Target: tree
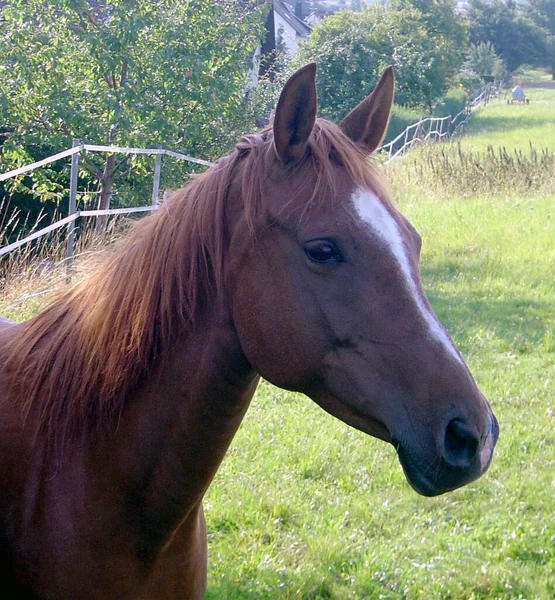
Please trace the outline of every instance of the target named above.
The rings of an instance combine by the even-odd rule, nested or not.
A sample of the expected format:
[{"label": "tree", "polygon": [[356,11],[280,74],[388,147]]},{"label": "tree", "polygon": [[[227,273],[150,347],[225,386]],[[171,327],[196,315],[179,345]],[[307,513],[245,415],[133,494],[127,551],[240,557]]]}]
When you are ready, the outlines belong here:
[{"label": "tree", "polygon": [[470,42],[474,44],[490,42],[499,56],[503,59],[509,71],[514,71],[523,64],[540,65],[545,63],[547,55],[547,45],[546,32],[521,13],[513,0],[502,1],[496,0],[489,2],[482,0],[472,0],[468,13]]},{"label": "tree", "polygon": [[505,66],[501,58],[497,56],[491,43],[487,42],[480,42],[478,45],[471,44],[469,53],[466,61],[465,66],[469,71],[477,75],[486,75],[493,76],[497,82],[501,80],[506,76]]},{"label": "tree", "polygon": [[466,38],[464,28],[458,20],[450,3],[441,1],[433,3],[435,7],[451,15],[453,30],[449,32],[446,19],[433,18],[407,2],[400,2],[387,8],[376,6],[365,9],[359,13],[344,11],[327,18],[315,27],[310,37],[301,47],[293,62],[293,66],[315,59],[319,65],[318,91],[323,113],[334,120],[342,118],[354,102],[360,101],[373,88],[385,66],[392,63],[395,67],[397,85],[396,102],[409,107],[425,107],[428,111],[441,98],[462,59],[458,48]]},{"label": "tree", "polygon": [[[74,138],[96,143],[143,146],[165,145],[192,154],[214,157],[226,147],[241,114],[249,54],[257,45],[262,25],[262,17],[257,0],[228,0],[222,3],[202,0],[41,0],[11,0],[3,10],[4,21],[0,25],[0,77],[3,83],[0,104],[5,106],[8,121],[15,129],[4,149],[14,154],[33,144],[47,144],[55,150],[68,148]],[[115,154],[108,154],[102,165],[85,155],[82,164],[99,183],[100,209],[108,206],[114,183],[121,174]]]},{"label": "tree", "polygon": [[525,8],[525,12],[537,26],[544,29],[547,33],[548,61],[552,71],[552,77],[555,81],[555,0],[529,0]]}]

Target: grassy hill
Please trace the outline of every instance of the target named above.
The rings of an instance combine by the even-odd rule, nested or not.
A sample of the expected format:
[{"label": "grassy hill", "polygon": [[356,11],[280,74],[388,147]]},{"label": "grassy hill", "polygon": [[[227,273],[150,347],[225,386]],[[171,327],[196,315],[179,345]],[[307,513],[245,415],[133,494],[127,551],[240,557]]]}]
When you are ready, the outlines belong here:
[{"label": "grassy hill", "polygon": [[548,73],[535,72],[531,75],[518,77],[518,83],[522,84],[530,104],[507,104],[510,94],[510,89],[506,89],[501,92],[499,101],[493,103],[484,110],[480,110],[471,120],[465,130],[461,145],[465,148],[483,150],[489,145],[528,150],[531,144],[538,150],[545,148],[555,151],[555,82]]},{"label": "grassy hill", "polygon": [[[215,600],[285,598],[342,599],[520,599],[551,600],[555,595],[555,405],[554,315],[555,245],[555,163],[552,155],[540,166],[541,148],[530,151],[529,142],[555,150],[555,88],[526,85],[531,104],[523,107],[496,101],[477,113],[458,145],[436,147],[394,165],[388,172],[399,205],[425,238],[422,260],[423,280],[432,304],[452,334],[501,421],[501,436],[493,466],[481,480],[463,489],[435,499],[421,498],[408,488],[392,448],[355,431],[328,416],[307,399],[263,384],[207,497],[210,556],[209,598]],[[492,162],[491,156],[516,156],[523,152],[517,174],[506,157]],[[438,179],[437,174],[446,164],[451,175]]]},{"label": "grassy hill", "polygon": [[[501,99],[485,107],[473,119],[459,145],[440,145],[413,153],[386,171],[401,209],[422,233],[424,244],[422,260],[423,278],[431,303],[452,334],[501,422],[501,435],[493,466],[479,482],[433,500],[416,495],[407,485],[392,447],[359,433],[327,415],[306,398],[262,383],[242,426],[205,500],[209,537],[209,599],[333,599],[552,600],[555,596],[555,370],[554,315],[555,245],[554,209],[555,91],[542,79],[524,85],[532,104],[525,106],[509,105]],[[47,295],[31,295],[59,284],[59,280],[9,281],[0,300],[0,313],[22,320],[41,309]]]}]

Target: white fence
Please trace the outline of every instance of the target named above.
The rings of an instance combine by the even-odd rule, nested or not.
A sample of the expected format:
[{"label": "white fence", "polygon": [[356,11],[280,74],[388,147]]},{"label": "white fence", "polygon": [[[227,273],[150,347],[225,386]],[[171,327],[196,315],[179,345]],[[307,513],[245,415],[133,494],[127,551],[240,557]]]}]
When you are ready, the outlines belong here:
[{"label": "white fence", "polygon": [[[161,159],[164,155],[206,166],[212,165],[214,163],[165,149],[151,149],[83,144],[75,140],[72,148],[61,152],[39,161],[13,170],[0,175],[0,182],[26,173],[51,163],[71,156],[72,160],[71,166],[68,216],[24,238],[4,247],[0,248],[0,257],[20,247],[25,244],[64,226],[69,224],[69,232],[67,246],[67,264],[71,266],[74,254],[75,232],[74,222],[81,217],[92,216],[116,215],[151,211],[156,210],[158,204],[161,170]],[[101,152],[155,155],[154,177],[152,195],[152,201],[151,206],[113,209],[78,211],[76,207],[79,163],[79,156],[82,151]]]},{"label": "white fence", "polygon": [[429,141],[436,141],[459,134],[471,116],[478,108],[497,96],[497,88],[492,84],[488,84],[476,93],[472,101],[461,111],[453,117],[449,115],[445,117],[428,117],[408,126],[399,136],[381,147],[376,151],[387,154],[386,164],[402,156],[415,145]]},{"label": "white fence", "polygon": [[[161,160],[164,155],[209,167],[211,162],[166,149],[150,149],[84,144],[75,140],[72,148],[31,164],[10,171],[0,175],[0,182],[24,174],[51,163],[68,157],[72,159],[71,167],[68,216],[9,245],[0,248],[0,257],[28,243],[61,227],[68,226],[67,257],[68,267],[73,263],[75,237],[75,223],[80,217],[124,214],[155,211],[158,204],[161,170]],[[143,207],[80,211],[76,208],[79,161],[81,152],[100,152],[155,155],[155,161],[151,205]],[[380,147],[376,152],[387,154],[386,164],[404,155],[413,146],[424,142],[440,140],[458,134],[478,107],[484,104],[497,95],[496,87],[488,83],[465,108],[454,117],[429,117],[409,126],[395,139]]]}]

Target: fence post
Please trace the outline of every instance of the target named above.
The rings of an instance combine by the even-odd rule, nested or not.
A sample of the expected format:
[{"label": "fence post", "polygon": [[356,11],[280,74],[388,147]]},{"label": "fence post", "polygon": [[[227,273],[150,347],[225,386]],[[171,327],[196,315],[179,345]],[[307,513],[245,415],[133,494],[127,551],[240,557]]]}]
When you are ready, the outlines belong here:
[{"label": "fence post", "polygon": [[154,179],[153,183],[152,200],[152,206],[157,206],[158,204],[161,174],[162,154],[160,153],[156,155],[155,160]]},{"label": "fence post", "polygon": [[[72,155],[70,182],[70,188],[69,201],[68,216],[76,212],[76,204],[78,180],[79,156],[79,152]],[[68,224],[68,234],[66,258],[66,265],[68,276],[70,274],[74,260],[74,251],[76,224],[76,220]],[[81,145],[80,140],[74,139],[72,145],[74,148]]]}]

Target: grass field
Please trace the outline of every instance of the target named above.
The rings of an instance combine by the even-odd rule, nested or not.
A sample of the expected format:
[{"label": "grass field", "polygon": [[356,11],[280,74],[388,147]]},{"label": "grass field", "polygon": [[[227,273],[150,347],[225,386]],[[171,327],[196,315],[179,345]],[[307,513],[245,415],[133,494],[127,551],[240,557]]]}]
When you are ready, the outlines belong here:
[{"label": "grass field", "polygon": [[499,100],[489,105],[486,110],[480,110],[471,120],[466,128],[461,142],[463,147],[484,150],[489,145],[528,150],[531,143],[536,149],[548,148],[555,151],[555,136],[553,130],[555,126],[555,107],[554,103],[555,87],[555,81],[551,80],[551,74],[536,72],[533,80],[524,75],[515,81],[522,85],[531,104],[507,104],[507,100],[510,96],[510,89],[502,90]]},{"label": "grass field", "polygon": [[[205,501],[209,536],[209,585],[207,597],[211,600],[316,599],[552,600],[555,596],[555,359],[554,323],[555,231],[554,222],[555,182],[546,175],[539,181],[524,176],[535,169],[533,161],[524,165],[520,185],[507,168],[495,186],[469,188],[467,179],[435,181],[432,165],[441,158],[441,147],[417,168],[412,159],[398,163],[388,172],[400,207],[420,231],[424,240],[422,263],[423,280],[434,308],[451,332],[501,422],[501,435],[493,465],[481,480],[452,493],[432,499],[420,497],[408,487],[392,447],[362,434],[333,419],[304,397],[262,384]],[[491,143],[525,150],[530,142],[555,149],[555,90],[527,83],[526,89],[533,103],[526,107],[514,107],[501,102],[491,104],[474,117],[461,148],[483,150]],[[45,300],[39,295],[21,302],[21,295],[32,293],[32,287],[11,286],[0,300],[0,313],[20,320],[36,312]],[[490,168],[486,156],[474,177]]]},{"label": "grass field", "polygon": [[323,413],[307,399],[263,384],[207,497],[210,538],[210,598],[412,598],[488,599],[501,598],[552,599],[555,595],[555,434],[553,314],[554,234],[553,195],[526,199],[505,198],[437,201],[424,198],[403,208],[424,235],[423,276],[432,304],[453,335],[500,419],[502,432],[494,464],[486,476],[475,484],[440,498],[426,499],[418,496],[406,485],[392,448],[352,430]]},{"label": "grass field", "polygon": [[[433,306],[450,330],[501,421],[501,436],[493,466],[481,480],[456,492],[434,499],[420,498],[408,487],[392,448],[351,429],[324,413],[306,398],[262,384],[207,498],[210,562],[208,598],[213,600],[285,598],[322,599],[507,599],[550,600],[555,598],[555,344],[553,339],[555,260],[555,182],[524,188],[508,177],[497,188],[469,193],[462,183],[426,181],[427,170],[412,178],[409,160],[392,171],[399,205],[424,236],[423,279]],[[489,144],[527,150],[530,142],[555,149],[555,90],[526,86],[532,103],[525,108],[494,102],[476,115],[461,142],[463,149],[485,150]]]}]

